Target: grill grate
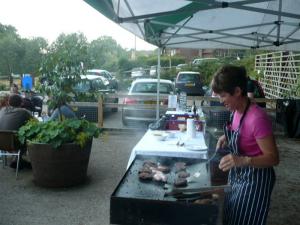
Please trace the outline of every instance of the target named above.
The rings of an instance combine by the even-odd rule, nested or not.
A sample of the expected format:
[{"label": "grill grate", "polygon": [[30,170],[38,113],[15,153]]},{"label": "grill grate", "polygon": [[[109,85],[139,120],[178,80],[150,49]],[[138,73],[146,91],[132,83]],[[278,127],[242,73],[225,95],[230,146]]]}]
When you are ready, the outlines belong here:
[{"label": "grill grate", "polygon": [[111,196],[110,209],[110,224],[126,224],[135,225],[133,224],[146,225],[154,224],[161,225],[189,225],[200,224],[215,225],[219,217],[220,220],[220,209],[223,204],[223,198],[212,204],[197,204],[186,201],[178,201],[172,196],[165,196],[166,190],[163,189],[164,184],[152,181],[148,182],[141,182],[138,177],[138,171],[142,166],[145,160],[150,160],[154,162],[158,162],[164,165],[170,166],[171,172],[167,183],[172,183],[176,177],[174,165],[177,162],[185,162],[187,165],[187,171],[192,174],[199,170],[201,174],[199,183],[190,183],[187,187],[192,188],[198,186],[210,187],[211,183],[210,179],[209,166],[200,159],[194,159],[163,157],[143,157],[137,154],[137,156],[127,171]]}]

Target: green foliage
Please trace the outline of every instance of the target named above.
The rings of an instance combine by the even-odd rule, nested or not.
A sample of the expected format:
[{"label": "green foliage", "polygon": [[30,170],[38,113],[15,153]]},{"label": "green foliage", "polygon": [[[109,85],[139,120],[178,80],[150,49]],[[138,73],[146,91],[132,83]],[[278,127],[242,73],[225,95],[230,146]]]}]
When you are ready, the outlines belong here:
[{"label": "green foliage", "polygon": [[[177,65],[181,63],[185,63],[185,59],[181,56],[176,56],[162,55],[160,59],[160,60],[161,67],[167,67]],[[154,55],[148,56],[139,56],[136,61],[137,61],[136,65],[135,67],[139,66],[143,67],[148,66],[157,65],[157,56],[155,53]]]},{"label": "green foliage", "polygon": [[0,84],[0,91],[4,91],[8,90],[8,87],[4,84]]},{"label": "green foliage", "polygon": [[34,38],[32,39],[22,39],[22,41],[23,47],[25,51],[24,56],[19,63],[20,63],[21,69],[20,74],[27,73],[35,75],[40,75],[39,72],[39,68],[42,62],[44,55],[42,51],[46,49],[48,45],[47,41],[43,38]]},{"label": "green foliage", "polygon": [[215,61],[207,62],[206,61],[202,63],[201,64],[197,69],[197,71],[199,71],[203,78],[203,84],[209,86],[213,76],[220,67],[221,67],[222,63],[218,61]]},{"label": "green foliage", "polygon": [[109,71],[115,71],[118,66],[118,62],[119,58],[124,57],[128,57],[128,56],[125,50],[119,45],[118,45],[116,41],[110,37],[104,36],[103,36],[91,42],[88,48],[89,64],[87,64],[88,69],[89,68],[98,68],[105,69]]},{"label": "green foliage", "polygon": [[0,73],[6,75],[11,75],[11,73],[15,73],[21,71],[19,63],[22,59],[24,55],[25,51],[23,48],[22,43],[20,38],[13,27],[7,26],[0,24]]},{"label": "green foliage", "polygon": [[96,125],[85,120],[71,119],[66,119],[61,122],[56,120],[52,121],[48,121],[44,123],[42,123],[36,120],[30,120],[23,126],[19,129],[18,134],[19,141],[24,144],[28,141],[34,143],[39,143],[50,144],[56,149],[62,145],[66,143],[72,143],[74,142],[79,145],[83,148],[86,142],[94,137],[98,137],[101,131]]},{"label": "green foliage", "polygon": [[[46,77],[48,81],[46,84],[40,86],[40,91],[50,97],[48,101],[50,107],[59,109],[63,105],[73,100],[73,97],[77,94],[76,85],[77,83],[82,82],[80,74],[84,74],[83,65],[87,60],[87,41],[83,34],[74,34],[66,35],[62,34],[57,39],[47,50],[47,54],[43,59],[40,71]],[[99,135],[100,130],[92,123],[85,120],[73,119],[65,119],[61,114],[58,121],[50,121],[43,123],[33,120],[30,121],[20,128],[18,134],[20,142],[24,144],[27,141],[35,143],[43,143],[50,144],[55,148],[59,148],[62,144],[74,142],[83,147],[88,140]]]},{"label": "green foliage", "polygon": [[161,79],[165,79],[169,80],[174,81],[175,78],[176,80],[177,72],[175,67],[170,68],[172,69],[167,68],[169,69],[161,69],[161,76],[160,74]]},{"label": "green foliage", "polygon": [[88,46],[87,41],[84,35],[80,33],[75,33],[67,35],[61,34],[57,39],[47,50],[47,54],[44,59],[41,66],[40,71],[43,75],[48,80],[48,84],[42,85],[40,91],[44,94],[50,96],[48,103],[50,108],[59,108],[64,104],[72,101],[77,92],[74,87],[82,80],[80,75],[85,73],[83,67],[83,65],[87,62],[88,58],[87,51]]},{"label": "green foliage", "polygon": [[31,40],[27,39],[23,39],[19,37],[15,28],[11,26],[7,26],[0,24],[0,74],[7,75],[11,75],[11,73],[18,74],[28,73],[37,75],[39,66],[42,56],[42,50],[48,45],[45,39],[41,38],[35,38]]},{"label": "green foliage", "polygon": [[256,71],[255,70],[255,55],[249,55],[240,60],[235,61],[235,65],[242,66],[244,66],[246,70],[248,75],[254,79],[257,79],[258,77],[258,75]]},{"label": "green foliage", "polygon": [[298,76],[297,81],[294,85],[290,85],[290,89],[289,87],[285,92],[282,97],[291,99],[296,98],[297,100],[300,96],[300,76],[299,78]]}]

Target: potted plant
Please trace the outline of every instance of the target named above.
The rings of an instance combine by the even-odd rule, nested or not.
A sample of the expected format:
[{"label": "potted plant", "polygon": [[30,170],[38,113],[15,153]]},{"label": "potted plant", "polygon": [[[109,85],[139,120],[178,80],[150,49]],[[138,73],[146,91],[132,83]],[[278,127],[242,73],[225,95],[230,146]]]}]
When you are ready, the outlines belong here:
[{"label": "potted plant", "polygon": [[87,54],[87,48],[86,41],[83,35],[79,34],[72,34],[70,35],[61,35],[47,50],[40,70],[47,82],[40,86],[40,92],[49,97],[48,104],[49,108],[56,108],[60,111],[58,120],[43,122],[32,120],[28,122],[20,128],[18,134],[20,142],[24,144],[26,143],[32,165],[34,180],[36,184],[48,187],[65,187],[79,184],[85,181],[93,137],[97,137],[100,132],[96,125],[85,120],[77,119],[65,119],[59,108],[63,105],[70,102],[76,93],[75,85],[82,80],[80,75],[84,73],[83,64]]}]

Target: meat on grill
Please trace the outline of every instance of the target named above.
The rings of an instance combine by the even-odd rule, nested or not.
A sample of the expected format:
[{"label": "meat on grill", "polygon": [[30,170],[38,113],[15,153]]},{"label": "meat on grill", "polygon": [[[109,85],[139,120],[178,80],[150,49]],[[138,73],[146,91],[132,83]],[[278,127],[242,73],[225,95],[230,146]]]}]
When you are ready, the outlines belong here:
[{"label": "meat on grill", "polygon": [[177,178],[176,180],[175,178],[174,185],[176,187],[186,187],[187,185],[187,179],[183,178]]},{"label": "meat on grill", "polygon": [[158,170],[164,173],[169,173],[170,171],[170,167],[161,165],[160,164],[157,168],[157,170]]},{"label": "meat on grill", "polygon": [[154,161],[146,160],[148,161],[144,161],[143,166],[153,167],[157,167],[157,163],[153,162]]},{"label": "meat on grill", "polygon": [[143,167],[138,171],[139,175],[141,173],[150,173],[151,175],[152,171],[149,167],[144,166],[145,167]]},{"label": "meat on grill", "polygon": [[181,171],[185,171],[186,169],[186,163],[182,162],[178,162],[174,164],[175,168],[175,172],[177,173]]},{"label": "meat on grill", "polygon": [[167,176],[160,171],[156,171],[158,172],[155,172],[153,176],[153,180],[163,182],[167,182]]},{"label": "meat on grill", "polygon": [[153,174],[152,173],[143,172],[139,173],[138,177],[139,175],[139,179],[143,180],[147,181],[145,180],[149,181],[153,179]]},{"label": "meat on grill", "polygon": [[152,180],[160,182],[167,182],[167,176],[163,173],[168,173],[170,172],[170,168],[166,166],[161,165],[157,165],[157,164],[151,161],[146,161],[143,163],[143,167],[138,171],[139,175],[139,178],[142,180]]},{"label": "meat on grill", "polygon": [[179,171],[177,175],[178,177],[179,178],[186,178],[190,176],[190,173],[189,173],[185,171],[180,171],[180,173]]}]

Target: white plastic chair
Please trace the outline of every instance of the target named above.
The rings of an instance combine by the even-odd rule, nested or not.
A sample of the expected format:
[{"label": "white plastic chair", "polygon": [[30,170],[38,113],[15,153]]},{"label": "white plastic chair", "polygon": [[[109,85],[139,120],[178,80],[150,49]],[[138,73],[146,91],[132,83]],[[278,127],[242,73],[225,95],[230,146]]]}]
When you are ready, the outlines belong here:
[{"label": "white plastic chair", "polygon": [[20,148],[20,144],[16,136],[17,131],[0,130],[0,157],[2,158],[3,168],[4,168],[7,163],[7,156],[17,156],[16,176],[16,179],[18,176],[19,165],[20,157],[20,152],[21,152]]}]

